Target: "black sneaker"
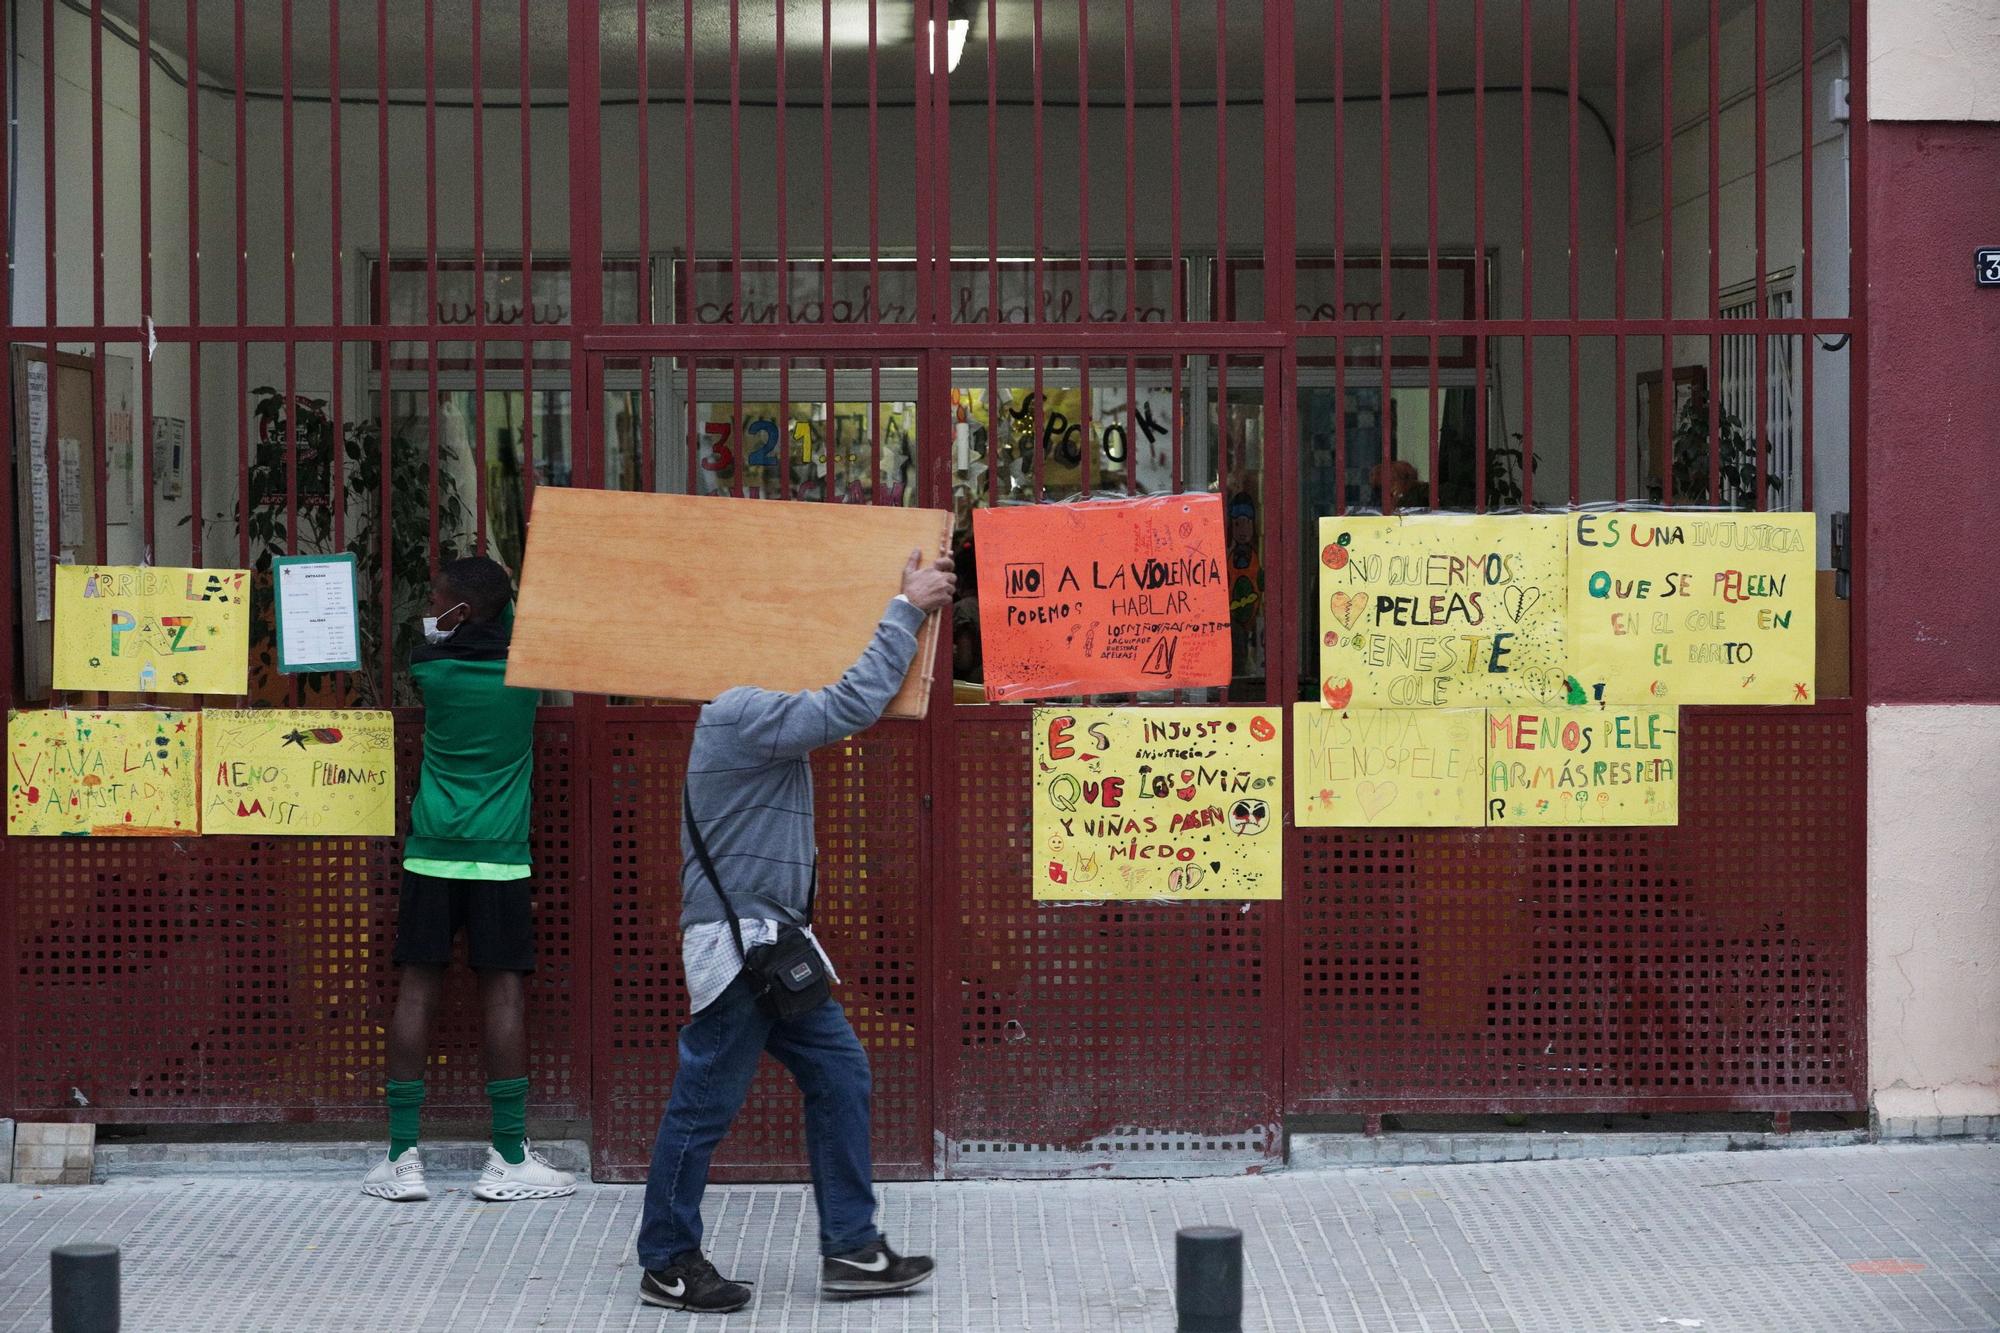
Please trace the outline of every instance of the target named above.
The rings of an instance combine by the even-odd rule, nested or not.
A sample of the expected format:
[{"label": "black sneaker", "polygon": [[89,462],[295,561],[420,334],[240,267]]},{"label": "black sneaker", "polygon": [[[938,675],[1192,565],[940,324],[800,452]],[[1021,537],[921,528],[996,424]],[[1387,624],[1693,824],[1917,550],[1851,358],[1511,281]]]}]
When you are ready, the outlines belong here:
[{"label": "black sneaker", "polygon": [[740,1309],[750,1301],[752,1293],[749,1286],[724,1279],[704,1256],[696,1254],[671,1263],[662,1269],[644,1271],[639,1292],[641,1302],[673,1310],[725,1313]]},{"label": "black sneaker", "polygon": [[907,1290],[927,1280],[935,1270],[935,1262],[927,1257],[898,1255],[881,1239],[871,1245],[844,1255],[825,1257],[822,1266],[822,1292],[839,1297],[864,1297]]}]

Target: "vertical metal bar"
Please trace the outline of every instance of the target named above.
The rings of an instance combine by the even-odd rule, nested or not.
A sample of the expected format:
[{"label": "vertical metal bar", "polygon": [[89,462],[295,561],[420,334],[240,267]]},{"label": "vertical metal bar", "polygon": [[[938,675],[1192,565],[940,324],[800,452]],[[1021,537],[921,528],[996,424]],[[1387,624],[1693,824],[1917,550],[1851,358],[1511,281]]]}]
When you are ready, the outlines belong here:
[{"label": "vertical metal bar", "polygon": [[[1135,61],[1136,46],[1134,0],[1124,0],[1124,34],[1125,44],[1123,64],[1125,106],[1124,127],[1124,168],[1123,187],[1126,275],[1126,298],[1123,318],[1128,322],[1135,320],[1137,300],[1136,185],[1136,100]],[[1135,474],[1129,464],[1132,456],[1128,453],[1128,485]],[[1128,437],[1128,451],[1132,443]]]},{"label": "vertical metal bar", "polygon": [[1136,374],[1136,359],[1128,354],[1125,360],[1126,369],[1125,476],[1125,488],[1128,495],[1137,495],[1137,476],[1140,445],[1138,424]]},{"label": "vertical metal bar", "polygon": [[475,326],[478,337],[473,347],[474,369],[472,448],[475,473],[475,547],[477,554],[486,555],[488,546],[488,508],[486,454],[486,363],[490,345],[485,336],[488,275],[485,244],[483,49],[483,0],[469,0],[472,134],[472,211]]},{"label": "vertical metal bar", "polygon": [[870,478],[865,503],[876,504],[881,502],[882,455],[881,424],[882,407],[881,396],[881,362],[879,356],[870,359],[870,386],[869,419],[871,457]]},{"label": "vertical metal bar", "polygon": [[[743,308],[742,179],[740,154],[733,150],[730,155],[730,214],[731,298],[732,320],[739,323],[746,322],[746,313]],[[740,0],[729,0],[728,29],[729,57],[729,116],[732,147],[741,144]],[[737,485],[740,490],[742,469],[737,468]]]},{"label": "vertical metal bar", "polygon": [[[1332,224],[1334,243],[1334,311],[1337,320],[1347,320],[1346,284],[1347,272],[1346,195],[1345,186],[1346,159],[1345,3],[1332,6],[1332,42],[1329,57],[1332,69],[1333,93],[1332,161],[1326,165],[1334,185],[1332,192]],[[1336,364],[1342,362],[1347,354],[1346,343],[1336,342]],[[1336,411],[1337,424],[1344,419],[1344,400]],[[1337,426],[1337,453],[1339,448],[1340,431]],[[1339,484],[1344,494],[1344,473]]]},{"label": "vertical metal bar", "polygon": [[[1675,136],[1673,98],[1673,49],[1674,37],[1673,0],[1661,0],[1661,122],[1662,278],[1661,319],[1668,322],[1674,319],[1673,227],[1674,199],[1673,150]],[[1675,409],[1675,341],[1671,332],[1662,335],[1662,414],[1665,425],[1660,448],[1663,505],[1672,508],[1674,499],[1674,481],[1672,473],[1672,443]]]},{"label": "vertical metal bar", "polygon": [[1227,84],[1227,0],[1216,0],[1216,92],[1215,96],[1216,142],[1215,218],[1216,309],[1211,312],[1211,318],[1220,319],[1233,316],[1228,247],[1228,239]]},{"label": "vertical metal bar", "polygon": [[[1186,290],[1188,285],[1183,271],[1182,218],[1183,195],[1182,180],[1181,20],[1181,0],[1170,0],[1170,202],[1169,247],[1170,277],[1173,293],[1173,319],[1177,323],[1187,320]],[[1179,438],[1176,434],[1175,456],[1178,461]],[[1176,358],[1176,375],[1180,374],[1180,361]]]},{"label": "vertical metal bar", "polygon": [[[1524,2],[1521,7],[1522,74],[1520,95],[1522,140],[1521,177],[1521,243],[1522,319],[1530,322],[1536,317],[1533,296],[1533,251],[1535,234],[1533,224],[1533,6]],[[1521,341],[1523,373],[1523,426],[1521,460],[1523,512],[1534,509],[1534,412],[1535,398],[1534,337],[1525,331]]]},{"label": "vertical metal bar", "polygon": [[250,566],[250,447],[248,405],[248,344],[239,336],[247,323],[247,173],[245,0],[234,0],[234,43],[236,308],[239,338],[235,345],[237,377],[235,387],[237,406],[239,568]]},{"label": "vertical metal bar", "polygon": [[523,499],[523,514],[532,512],[533,493],[538,477],[535,457],[534,426],[536,403],[533,378],[536,349],[533,339],[534,308],[533,291],[531,64],[529,12],[530,0],[520,0],[518,19],[518,74],[520,87],[521,221],[521,288],[524,313],[521,322],[522,341],[519,345],[523,376],[522,411],[520,419]]},{"label": "vertical metal bar", "polygon": [[[1615,105],[1614,164],[1614,318],[1622,330],[1614,339],[1614,381],[1617,395],[1623,395],[1628,369],[1628,346],[1622,328],[1627,316],[1627,172],[1628,166],[1627,121],[1628,76],[1627,63],[1627,8],[1623,2],[1615,4],[1614,61]],[[1615,429],[1615,499],[1622,505],[1630,496],[1627,472],[1628,420],[1622,405],[1614,409]]]},{"label": "vertical metal bar", "polygon": [[336,332],[331,351],[331,429],[329,482],[331,493],[333,551],[346,551],[345,506],[344,371],[347,349],[339,334],[345,322],[342,223],[343,191],[342,92],[340,62],[341,33],[338,6],[329,7],[329,63],[328,67],[330,280],[329,314]]},{"label": "vertical metal bar", "polygon": [[[1720,238],[1720,152],[1721,130],[1720,95],[1720,0],[1709,0],[1707,43],[1707,228],[1709,297],[1708,316],[1713,322],[1721,319]],[[1719,327],[1710,326],[1708,360],[1714,382],[1710,384],[1707,399],[1709,473],[1708,504],[1721,506],[1720,419],[1727,376]],[[1673,434],[1673,421],[1669,416],[1668,433]],[[1669,388],[1667,402],[1674,400]],[[1762,319],[1761,307],[1756,318]]]},{"label": "vertical metal bar", "polygon": [[1185,365],[1183,355],[1177,350],[1170,355],[1171,430],[1170,441],[1171,484],[1172,493],[1181,493],[1185,487],[1184,461],[1187,414],[1184,401],[1184,379]]},{"label": "vertical metal bar", "polygon": [[701,431],[697,409],[697,373],[696,358],[690,353],[686,359],[686,402],[687,494],[694,495],[700,492],[699,478],[702,468],[700,457]]},{"label": "vertical metal bar", "polygon": [[1215,453],[1216,491],[1227,501],[1229,478],[1229,411],[1228,384],[1231,357],[1226,351],[1217,356]]},{"label": "vertical metal bar", "polygon": [[[1768,292],[1768,262],[1766,253],[1768,148],[1767,0],[1754,0],[1755,91],[1755,262],[1756,321],[1760,331],[1769,317]],[[1768,508],[1769,453],[1770,447],[1769,347],[1768,334],[1760,332],[1757,338],[1755,429],[1755,482],[1754,509],[1761,511]],[[1808,33],[1801,37],[1801,77],[1810,84],[1813,46]],[[1802,123],[1802,135],[1809,128]]]},{"label": "vertical metal bar", "polygon": [[1092,444],[1091,429],[1092,406],[1090,380],[1090,357],[1086,351],[1079,358],[1080,377],[1078,430],[1080,461],[1079,479],[1081,498],[1091,498],[1095,450]]},{"label": "vertical metal bar", "polygon": [[[683,0],[683,69],[683,143],[682,147],[684,220],[684,280],[680,285],[683,323],[694,323],[696,309],[694,290],[698,278],[695,173],[696,143],[694,105],[695,68],[694,57],[694,0]],[[728,319],[734,322],[737,312],[732,304]],[[831,292],[824,294],[823,304],[830,303]],[[690,384],[692,380],[692,366],[690,362]]]},{"label": "vertical metal bar", "polygon": [[868,185],[869,280],[868,321],[873,325],[879,318],[880,260],[880,230],[879,129],[878,125],[879,87],[878,0],[868,0],[869,35],[868,42]]},{"label": "vertical metal bar", "polygon": [[732,358],[732,398],[731,441],[734,447],[730,473],[730,492],[736,498],[744,498],[747,471],[748,443],[744,433],[743,410],[743,358],[738,354]]},{"label": "vertical metal bar", "polygon": [[[788,192],[789,168],[786,131],[787,62],[785,21],[789,0],[775,0],[776,77],[774,158],[777,164],[774,186],[776,241],[777,322],[790,323],[790,294]],[[789,402],[780,402],[780,415],[785,439],[780,448],[789,448]],[[789,465],[785,467],[784,485],[788,497],[789,491]],[[788,363],[780,361],[781,385]]]},{"label": "vertical metal bar", "polygon": [[1816,274],[1814,263],[1814,186],[1813,177],[1817,107],[1814,61],[1815,41],[1814,0],[1801,0],[1801,203],[1800,313],[1808,330],[1800,338],[1800,511],[1813,511],[1813,436],[1814,414],[1813,373],[1818,347],[1818,335],[1812,328]]},{"label": "vertical metal bar", "polygon": [[835,411],[837,387],[835,359],[829,355],[824,359],[826,397],[823,466],[823,501],[830,503],[836,501],[836,464],[838,437],[838,425]]},{"label": "vertical metal bar", "polygon": [[[1045,253],[1044,205],[1043,80],[1043,0],[1032,0],[1032,185],[1032,306],[1028,316],[1029,322],[1038,322],[1046,318],[1044,261]],[[1039,437],[1035,444],[1036,474],[1036,502],[1041,500],[1041,452]],[[1039,395],[1039,370],[1036,387]]]},{"label": "vertical metal bar", "polygon": [[998,357],[989,353],[986,360],[988,393],[987,404],[987,479],[989,507],[997,508],[1000,503],[1000,478],[1003,438],[1011,443],[1013,432],[1000,402],[997,370]]},{"label": "vertical metal bar", "polygon": [[[1490,271],[1486,229],[1486,174],[1485,57],[1486,45],[1485,0],[1473,0],[1474,48],[1474,247],[1475,251],[1474,300],[1475,321],[1483,325],[1487,317]],[[1476,446],[1473,451],[1475,478],[1475,513],[1487,511],[1489,428],[1488,338],[1481,332],[1474,340],[1476,382],[1475,407]]]},{"label": "vertical metal bar", "polygon": [[[1077,7],[1077,69],[1078,73],[1077,120],[1078,169],[1077,173],[1078,215],[1078,256],[1079,320],[1087,324],[1092,318],[1090,294],[1092,266],[1089,222],[1091,191],[1088,122],[1090,92],[1088,26],[1089,0],[1081,0]],[[1084,495],[1089,492],[1087,463],[1083,478]],[[1088,361],[1086,356],[1083,371],[1084,380],[1087,385]],[[1086,390],[1085,413],[1088,407]]]},{"label": "vertical metal bar", "polygon": [[[1439,109],[1438,0],[1429,0],[1426,7],[1428,52],[1426,96],[1427,130],[1427,317],[1434,322],[1439,318]],[[1429,509],[1439,508],[1440,404],[1439,342],[1434,330],[1428,340],[1428,447]]]},{"label": "vertical metal bar", "polygon": [[1378,225],[1379,258],[1377,315],[1379,320],[1380,421],[1383,446],[1377,468],[1382,512],[1391,513],[1397,506],[1390,491],[1391,463],[1396,454],[1392,392],[1393,374],[1393,344],[1388,332],[1394,312],[1392,302],[1393,259],[1391,210],[1392,190],[1391,80],[1392,82],[1390,0],[1381,0],[1378,9],[1379,22],[1378,153],[1379,160]]},{"label": "vertical metal bar", "polygon": [[[987,248],[988,302],[987,320],[1002,323],[999,270],[998,196],[999,184],[997,67],[999,52],[992,39],[996,29],[996,0],[987,0],[987,40],[984,52],[987,74],[986,164]],[[997,470],[998,426],[996,399],[988,398],[989,475]]]},{"label": "vertical metal bar", "polygon": [[[834,262],[832,146],[832,39],[831,0],[822,0],[821,101],[821,183],[822,271],[820,323],[830,322],[834,297],[833,284]],[[833,402],[834,368],[830,359],[827,364],[828,390],[826,417],[828,435],[826,460],[830,487],[833,434]],[[693,203],[691,167],[687,191],[691,218]],[[688,58],[691,67],[691,36]],[[693,249],[690,244],[690,267]]]},{"label": "vertical metal bar", "polygon": [[1042,355],[1038,352],[1033,357],[1032,395],[1029,404],[1032,429],[1030,444],[1034,486],[1034,503],[1039,504],[1045,501],[1045,466],[1046,454],[1043,416],[1045,408],[1044,400]]},{"label": "vertical metal bar", "polygon": [[[188,264],[188,318],[191,325],[203,324],[200,293],[201,256],[200,252],[199,125],[199,79],[190,63],[186,89],[188,122],[187,171],[189,257]],[[204,553],[201,424],[200,414],[202,342],[190,341],[188,348],[189,363],[188,432],[184,447],[188,449],[190,533],[190,565],[205,565]],[[186,5],[186,50],[198,51],[197,4]]]},{"label": "vertical metal bar", "polygon": [[[778,364],[778,412],[780,475],[780,499],[791,500],[792,458],[791,454],[792,428],[789,376],[790,355],[780,356]],[[780,13],[785,1],[780,0]]]},{"label": "vertical metal bar", "polygon": [[[105,342],[102,335],[106,309],[104,250],[103,132],[102,13],[101,0],[91,0],[90,85],[92,136],[92,262],[93,280],[92,317],[97,333],[92,351],[98,365],[104,366]],[[105,428],[107,384],[100,375],[93,398],[93,434],[89,465],[94,469],[95,489],[93,519],[99,560],[108,560],[108,452]]]},{"label": "vertical metal bar", "polygon": [[[295,216],[293,201],[295,180],[293,78],[293,0],[283,0],[280,6],[282,162],[284,307],[288,330],[296,325]],[[286,554],[298,555],[298,472],[300,436],[297,419],[296,341],[288,335],[283,346],[286,491]],[[297,701],[297,682],[295,677],[287,682],[287,694],[294,706]],[[276,580],[273,576],[273,596],[275,601]]]},{"label": "vertical metal bar", "polygon": [[[142,323],[153,315],[151,175],[151,41],[150,0],[139,0],[137,14],[139,47],[138,72],[139,239],[140,243],[140,315]],[[155,557],[154,473],[150,434],[153,398],[153,371],[151,351],[140,358],[140,401],[130,444],[139,454],[136,503],[141,507],[142,561],[151,565]],[[4,300],[4,286],[0,286],[0,309],[11,318],[12,306]],[[0,179],[7,179],[5,152],[0,148]],[[0,106],[5,104],[4,74],[0,74]],[[6,260],[0,257],[0,270],[6,266]],[[0,691],[0,699],[11,698]]]},{"label": "vertical metal bar", "polygon": [[[43,76],[43,107],[42,138],[43,158],[44,322],[48,327],[45,348],[48,390],[46,447],[48,487],[52,500],[45,555],[50,565],[49,583],[53,588],[55,564],[59,563],[61,544],[60,392],[61,374],[55,328],[61,323],[58,284],[56,205],[55,92],[58,79]],[[55,20],[54,0],[43,0],[43,70],[50,73],[56,69],[54,32]]]},{"label": "vertical metal bar", "polygon": [[[379,546],[381,619],[380,636],[382,675],[381,700],[386,707],[395,703],[394,621],[393,494],[394,478],[393,422],[394,344],[383,335],[375,352],[379,373],[376,428],[381,484],[375,501]],[[378,252],[376,306],[378,327],[386,329],[391,319],[390,292],[391,261],[389,215],[388,0],[377,0],[375,18],[376,35],[377,177],[377,238]]]},{"label": "vertical metal bar", "polygon": [[1572,507],[1581,503],[1581,409],[1579,344],[1573,327],[1581,318],[1580,277],[1580,162],[1579,139],[1580,82],[1580,28],[1578,0],[1568,0],[1568,285],[1569,313],[1572,326],[1567,342],[1568,358],[1569,500]]},{"label": "vertical metal bar", "polygon": [[1346,429],[1347,407],[1347,365],[1350,339],[1340,338],[1334,341],[1334,391],[1335,401],[1334,420],[1335,428],[1334,451],[1336,486],[1335,513],[1339,515],[1347,513],[1347,438]]},{"label": "vertical metal bar", "polygon": [[601,124],[601,17],[597,0],[569,0],[567,86],[569,143],[586,147],[570,159],[570,241],[572,272],[572,320],[570,356],[572,391],[573,448],[572,465],[574,484],[595,488],[604,486],[601,423],[603,401],[601,367],[585,350],[584,337],[603,323],[603,260]]},{"label": "vertical metal bar", "polygon": [[[648,9],[650,0],[636,0],[636,59],[637,63],[636,186],[639,281],[643,307],[636,313],[640,323],[653,323],[655,316],[649,299],[652,289],[651,277],[650,196],[650,118]],[[776,177],[780,214],[780,233],[781,239],[785,173],[781,136]],[[782,99],[783,66],[781,16],[780,21],[779,82]],[[643,374],[642,382],[651,382]]]},{"label": "vertical metal bar", "polygon": [[[424,111],[426,278],[426,324],[439,322],[437,214],[438,210],[436,128],[435,0],[423,0]],[[429,445],[428,486],[429,538],[428,554],[430,578],[435,582],[441,563],[440,535],[441,431],[438,354],[439,342],[434,332],[425,338],[427,353],[426,431]]]}]

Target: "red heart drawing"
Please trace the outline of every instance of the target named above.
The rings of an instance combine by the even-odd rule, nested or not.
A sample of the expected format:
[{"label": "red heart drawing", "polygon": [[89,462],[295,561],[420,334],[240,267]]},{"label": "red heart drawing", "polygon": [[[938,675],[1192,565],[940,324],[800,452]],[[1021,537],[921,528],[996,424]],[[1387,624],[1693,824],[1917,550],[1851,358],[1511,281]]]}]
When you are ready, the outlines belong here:
[{"label": "red heart drawing", "polygon": [[34,804],[39,803],[40,797],[39,787],[31,786],[25,790],[25,799],[30,804]]},{"label": "red heart drawing", "polygon": [[1323,697],[1329,706],[1336,709],[1344,709],[1348,706],[1354,691],[1354,685],[1351,679],[1344,679],[1337,684],[1329,679],[1323,683]]},{"label": "red heart drawing", "polygon": [[1060,861],[1050,861],[1048,868],[1048,873],[1051,881],[1058,884],[1065,884],[1069,881],[1066,869]]}]

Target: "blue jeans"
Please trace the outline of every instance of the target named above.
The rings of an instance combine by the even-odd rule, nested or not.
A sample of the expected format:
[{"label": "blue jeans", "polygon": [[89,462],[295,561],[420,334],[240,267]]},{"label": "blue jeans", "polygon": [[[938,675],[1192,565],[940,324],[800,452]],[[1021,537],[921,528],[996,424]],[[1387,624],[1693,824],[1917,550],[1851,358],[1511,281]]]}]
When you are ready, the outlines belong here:
[{"label": "blue jeans", "polygon": [[804,1096],[808,1152],[823,1255],[846,1254],[877,1241],[870,1143],[871,1075],[867,1057],[837,1001],[831,1000],[800,1018],[777,1023],[758,1010],[746,978],[740,974],[715,1001],[692,1017],[679,1036],[679,1066],[654,1148],[636,1249],[644,1268],[658,1269],[701,1248],[703,1227],[700,1209],[713,1153],[743,1104],[762,1052],[767,1050],[792,1073]]}]

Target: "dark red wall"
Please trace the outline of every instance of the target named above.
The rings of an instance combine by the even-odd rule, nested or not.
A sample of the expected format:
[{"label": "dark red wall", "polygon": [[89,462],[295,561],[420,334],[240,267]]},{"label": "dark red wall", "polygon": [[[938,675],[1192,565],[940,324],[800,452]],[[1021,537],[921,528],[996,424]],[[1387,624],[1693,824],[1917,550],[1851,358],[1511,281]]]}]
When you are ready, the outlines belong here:
[{"label": "dark red wall", "polygon": [[2000,289],[1974,286],[1973,250],[2000,246],[2000,124],[1874,123],[1868,126],[1868,334],[1866,588],[1868,691],[1871,703],[2000,702]]}]

